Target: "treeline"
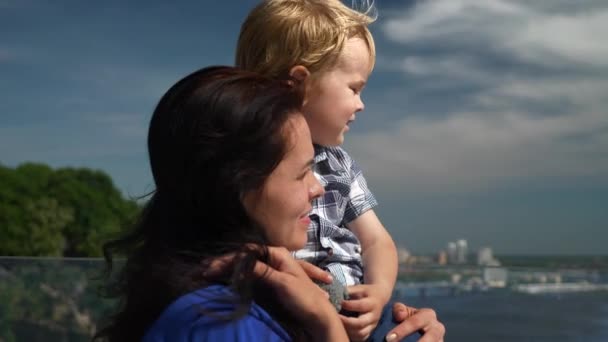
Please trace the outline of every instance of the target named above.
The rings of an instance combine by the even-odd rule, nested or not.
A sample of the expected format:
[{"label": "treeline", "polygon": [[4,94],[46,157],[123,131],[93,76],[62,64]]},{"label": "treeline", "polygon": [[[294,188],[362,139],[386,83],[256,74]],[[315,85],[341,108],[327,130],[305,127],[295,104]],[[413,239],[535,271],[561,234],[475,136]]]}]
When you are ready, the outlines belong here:
[{"label": "treeline", "polygon": [[101,171],[84,168],[62,168],[54,169],[41,163],[25,163],[15,168],[11,168],[0,165],[0,256],[43,256],[88,257],[102,256],[101,247],[104,241],[112,237],[131,224],[140,209],[134,200],[125,199],[107,174]]}]

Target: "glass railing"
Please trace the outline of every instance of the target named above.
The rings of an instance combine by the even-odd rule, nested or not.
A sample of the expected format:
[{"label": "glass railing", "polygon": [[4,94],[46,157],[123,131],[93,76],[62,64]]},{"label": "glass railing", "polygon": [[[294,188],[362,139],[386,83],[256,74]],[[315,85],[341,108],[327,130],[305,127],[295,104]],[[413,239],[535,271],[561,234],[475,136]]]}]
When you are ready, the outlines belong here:
[{"label": "glass railing", "polygon": [[[417,307],[429,307],[435,309],[447,330],[446,341],[608,341],[608,270],[600,267],[526,267],[516,266],[504,267],[413,265],[402,266],[393,299]],[[113,302],[99,295],[100,278],[104,265],[102,259],[69,259],[0,257],[0,341],[88,341],[95,330],[100,319],[111,311]]]},{"label": "glass railing", "polygon": [[112,302],[99,296],[100,275],[103,269],[103,261],[99,259],[17,258],[7,257],[0,257],[0,341],[88,341],[96,329],[96,324],[112,307]]}]

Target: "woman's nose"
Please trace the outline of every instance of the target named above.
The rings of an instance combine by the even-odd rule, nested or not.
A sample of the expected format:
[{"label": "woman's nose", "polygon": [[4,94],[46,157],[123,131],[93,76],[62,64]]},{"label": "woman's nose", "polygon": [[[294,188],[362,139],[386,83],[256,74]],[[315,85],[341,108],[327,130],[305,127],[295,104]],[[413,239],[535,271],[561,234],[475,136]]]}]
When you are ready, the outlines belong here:
[{"label": "woman's nose", "polygon": [[325,193],[325,191],[323,187],[316,178],[317,177],[312,177],[313,181],[309,189],[309,194],[310,200],[313,200],[321,196]]}]

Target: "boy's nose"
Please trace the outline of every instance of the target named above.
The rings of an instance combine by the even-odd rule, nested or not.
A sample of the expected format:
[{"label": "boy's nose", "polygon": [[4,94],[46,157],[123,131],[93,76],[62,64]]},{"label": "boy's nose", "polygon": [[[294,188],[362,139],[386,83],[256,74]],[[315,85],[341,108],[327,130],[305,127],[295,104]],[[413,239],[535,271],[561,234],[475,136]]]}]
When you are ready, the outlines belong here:
[{"label": "boy's nose", "polygon": [[359,112],[364,110],[365,106],[365,105],[362,99],[359,98],[358,101],[357,105],[357,109],[356,112]]}]

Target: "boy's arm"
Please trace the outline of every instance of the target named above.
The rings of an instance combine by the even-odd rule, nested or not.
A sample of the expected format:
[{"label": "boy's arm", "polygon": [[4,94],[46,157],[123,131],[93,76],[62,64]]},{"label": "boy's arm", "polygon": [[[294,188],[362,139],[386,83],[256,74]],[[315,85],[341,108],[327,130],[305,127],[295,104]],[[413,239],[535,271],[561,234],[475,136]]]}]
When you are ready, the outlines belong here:
[{"label": "boy's arm", "polygon": [[397,276],[397,254],[394,242],[372,209],[376,206],[377,202],[368,187],[362,172],[355,162],[342,149],[337,150],[343,153],[344,165],[350,176],[350,191],[344,217],[347,227],[359,239],[362,249],[363,272],[365,284],[348,287],[349,300],[343,301],[341,309],[358,313],[357,317],[340,316],[351,341],[367,340],[381,318],[383,308],[390,299]]},{"label": "boy's arm", "polygon": [[363,214],[347,224],[348,228],[355,234],[361,243],[364,272],[364,284],[352,286],[348,288],[350,299],[342,302],[342,308],[349,311],[358,312],[358,317],[352,317],[340,316],[351,340],[360,341],[366,341],[380,320],[384,306],[390,300],[395,283],[398,269],[396,248],[392,239],[377,217],[373,210],[367,210]]},{"label": "boy's arm", "polygon": [[366,284],[375,285],[380,289],[386,303],[390,299],[396,281],[398,269],[397,254],[396,247],[391,237],[373,210],[370,209],[354,220],[348,223],[347,227],[354,233],[361,243],[363,264],[364,268],[364,280]]},{"label": "boy's arm", "polygon": [[372,208],[377,205],[377,201],[369,189],[362,171],[357,164],[343,149],[339,149],[343,156],[345,168],[350,176],[350,192],[344,219],[348,222],[346,226],[361,242],[364,279],[365,284],[373,285],[377,289],[376,294],[380,294],[384,305],[390,299],[396,280],[398,268],[396,247],[391,237],[382,224]]}]

